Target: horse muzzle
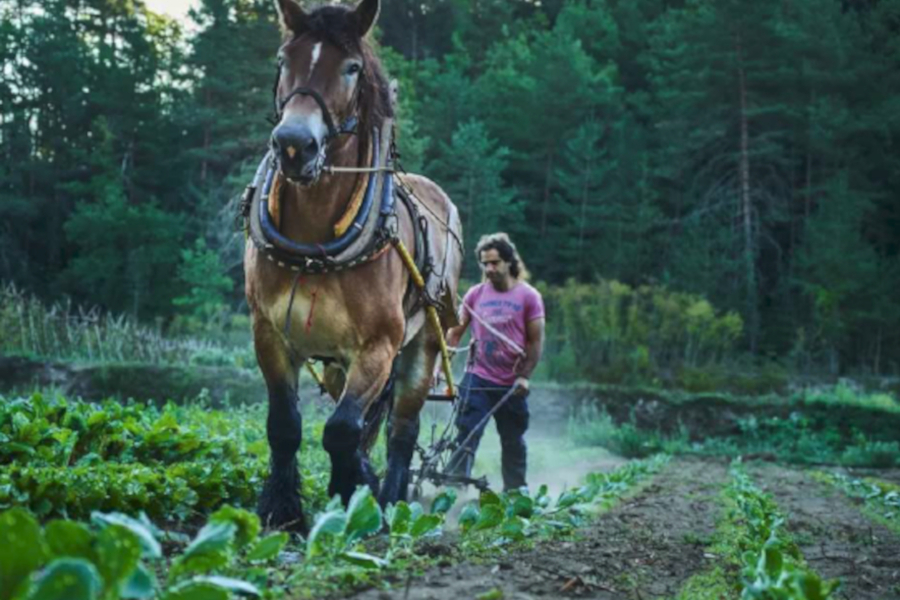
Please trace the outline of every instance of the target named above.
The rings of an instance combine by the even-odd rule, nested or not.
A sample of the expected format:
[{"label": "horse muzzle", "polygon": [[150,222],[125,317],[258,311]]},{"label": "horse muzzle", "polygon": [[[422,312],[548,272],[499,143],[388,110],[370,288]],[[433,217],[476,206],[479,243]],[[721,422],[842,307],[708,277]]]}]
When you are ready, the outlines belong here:
[{"label": "horse muzzle", "polygon": [[278,158],[281,172],[288,180],[304,185],[311,185],[317,180],[321,173],[324,165],[324,145],[308,126],[301,124],[282,123],[276,127],[272,134],[271,143],[272,150]]}]

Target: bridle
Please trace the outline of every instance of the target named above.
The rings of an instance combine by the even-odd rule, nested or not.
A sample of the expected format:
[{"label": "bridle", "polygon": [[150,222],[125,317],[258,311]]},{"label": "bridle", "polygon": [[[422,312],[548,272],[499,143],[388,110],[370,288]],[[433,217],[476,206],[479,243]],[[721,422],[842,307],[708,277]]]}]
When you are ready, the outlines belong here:
[{"label": "bridle", "polygon": [[[311,97],[317,104],[321,111],[328,131],[322,144],[325,148],[331,140],[341,135],[356,135],[359,119],[357,114],[360,85],[357,84],[352,102],[354,109],[350,115],[337,127],[332,115],[320,93],[311,87],[301,86],[294,89],[283,99],[279,99],[278,92],[282,69],[284,65],[284,58],[278,57],[272,94],[273,96],[274,116],[268,120],[275,126],[281,121],[285,108],[290,100],[299,95]],[[360,79],[364,71],[360,70]]]}]

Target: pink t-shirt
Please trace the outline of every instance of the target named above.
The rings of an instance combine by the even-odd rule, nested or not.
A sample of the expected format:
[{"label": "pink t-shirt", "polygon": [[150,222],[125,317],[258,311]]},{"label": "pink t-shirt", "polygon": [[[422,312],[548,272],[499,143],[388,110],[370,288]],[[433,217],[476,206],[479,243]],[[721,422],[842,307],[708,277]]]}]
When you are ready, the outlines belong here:
[{"label": "pink t-shirt", "polygon": [[472,287],[465,296],[463,310],[468,310],[471,315],[472,336],[475,341],[474,352],[474,363],[468,369],[476,375],[499,385],[510,386],[516,381],[518,363],[525,357],[519,350],[524,351],[526,344],[526,326],[528,322],[545,316],[543,301],[539,292],[526,282],[518,282],[512,289],[502,292],[496,290],[489,281]]}]

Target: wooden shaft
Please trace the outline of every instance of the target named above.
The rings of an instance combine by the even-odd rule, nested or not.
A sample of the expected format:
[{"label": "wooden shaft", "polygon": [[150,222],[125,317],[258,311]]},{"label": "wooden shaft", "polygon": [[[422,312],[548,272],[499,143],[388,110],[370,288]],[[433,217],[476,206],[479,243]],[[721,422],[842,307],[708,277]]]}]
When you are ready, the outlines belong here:
[{"label": "wooden shaft", "polygon": [[[456,393],[452,375],[449,351],[437,311],[433,305],[427,304],[426,309],[426,316],[431,326],[437,335],[441,354],[442,369],[447,382],[447,394],[454,397]],[[393,243],[398,252],[412,279],[414,284],[421,292],[425,293],[425,282],[412,257],[401,240],[395,239]]]},{"label": "wooden shaft", "polygon": [[324,382],[321,375],[316,371],[312,363],[313,362],[305,362],[308,371],[312,376],[316,382],[320,387],[320,388],[324,387]]}]

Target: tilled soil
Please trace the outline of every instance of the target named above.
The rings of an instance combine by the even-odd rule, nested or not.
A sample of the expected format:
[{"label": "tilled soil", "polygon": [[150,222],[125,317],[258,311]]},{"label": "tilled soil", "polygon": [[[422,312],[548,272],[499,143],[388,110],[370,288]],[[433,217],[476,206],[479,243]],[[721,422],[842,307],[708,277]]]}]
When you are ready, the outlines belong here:
[{"label": "tilled soil", "polygon": [[788,526],[810,566],[826,579],[839,578],[844,582],[837,598],[851,600],[900,600],[900,538],[883,526],[872,521],[860,512],[854,501],[839,490],[814,480],[804,471],[773,465],[757,465],[749,471],[760,488],[772,494],[779,507],[788,519]]},{"label": "tilled soil", "polygon": [[566,597],[589,598],[601,600],[649,599],[674,596],[687,578],[705,569],[708,562],[703,550],[712,537],[719,509],[716,497],[728,476],[724,463],[678,459],[634,496],[625,499],[570,541],[541,541],[533,549],[516,551],[502,558],[485,563],[464,562],[431,569],[422,576],[395,583],[392,590],[367,590],[352,597],[361,600],[391,600],[395,599],[450,600],[469,599],[499,589],[504,599],[559,598]]}]

